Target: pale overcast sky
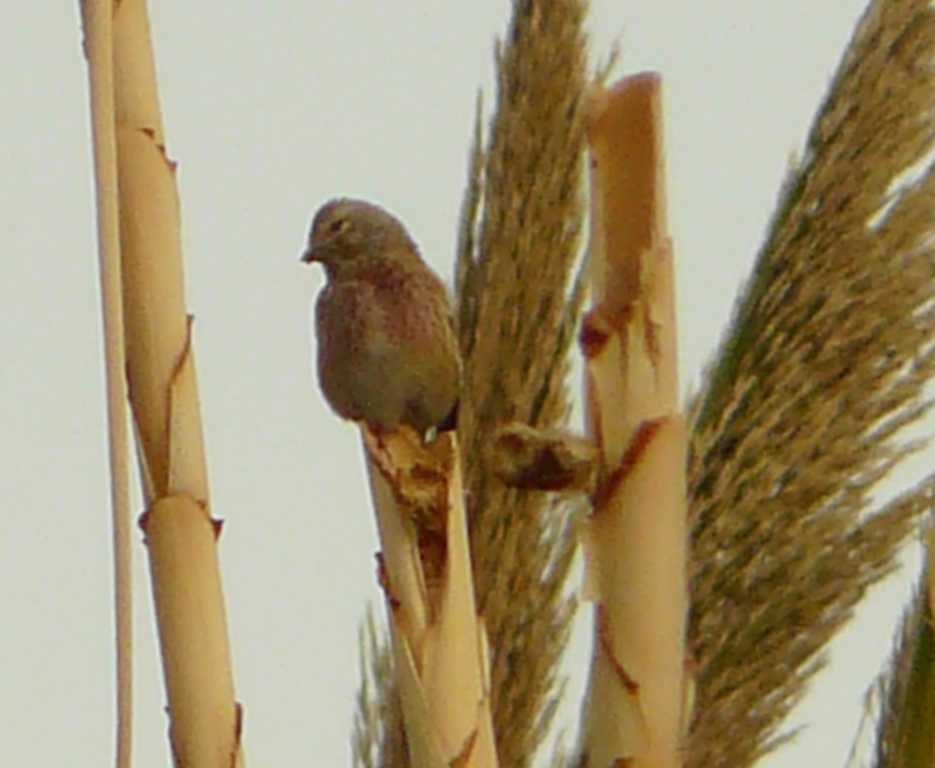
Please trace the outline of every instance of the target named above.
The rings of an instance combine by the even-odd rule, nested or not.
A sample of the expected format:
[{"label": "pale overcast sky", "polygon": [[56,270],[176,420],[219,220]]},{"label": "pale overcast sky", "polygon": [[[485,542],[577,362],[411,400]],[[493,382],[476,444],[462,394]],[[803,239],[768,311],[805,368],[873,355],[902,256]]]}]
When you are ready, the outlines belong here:
[{"label": "pale overcast sky", "polygon": [[[311,211],[335,193],[361,195],[383,203],[406,221],[432,264],[448,276],[478,86],[492,105],[492,43],[509,16],[505,0],[168,1],[151,6],[163,109],[171,155],[179,162],[189,309],[198,316],[195,329],[214,513],[227,520],[221,545],[238,698],[245,704],[247,764],[277,766],[350,765],[349,736],[358,677],[357,632],[367,601],[380,599],[374,580],[375,535],[365,494],[357,432],[331,415],[312,381],[308,309],[322,276],[298,263]],[[105,766],[112,761],[113,717],[111,578],[100,333],[85,64],[81,54],[77,3],[7,0],[0,5],[0,251],[0,584],[0,766]],[[603,56],[613,38],[622,40],[622,73],[651,67],[663,73],[671,229],[677,249],[681,359],[686,389],[712,351],[740,283],[749,270],[790,155],[798,148],[865,0],[593,0],[593,53]],[[861,619],[836,647],[836,664],[795,717],[815,724],[768,766],[843,765],[859,718],[862,694],[880,663],[907,587],[905,577],[874,592]],[[135,543],[137,654],[136,767],[170,765],[144,549]],[[581,631],[568,664],[574,678],[563,725],[573,734],[588,642]]]}]

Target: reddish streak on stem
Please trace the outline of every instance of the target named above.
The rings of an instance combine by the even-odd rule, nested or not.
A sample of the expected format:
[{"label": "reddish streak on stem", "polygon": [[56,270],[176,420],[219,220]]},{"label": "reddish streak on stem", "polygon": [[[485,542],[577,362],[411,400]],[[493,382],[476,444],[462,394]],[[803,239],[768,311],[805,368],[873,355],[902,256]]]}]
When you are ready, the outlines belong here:
[{"label": "reddish streak on stem", "polygon": [[593,508],[597,510],[601,509],[623,481],[630,474],[661,427],[665,417],[661,417],[644,421],[636,429],[618,466],[599,486],[592,500]]},{"label": "reddish streak on stem", "polygon": [[616,659],[609,634],[609,627],[605,607],[601,604],[597,609],[597,622],[598,636],[601,648],[609,660],[614,672],[628,693],[635,696],[639,691],[639,683],[631,676],[627,672],[620,662]]},{"label": "reddish streak on stem", "polygon": [[378,552],[375,556],[377,563],[377,577],[378,583],[385,595],[391,609],[395,611],[401,606],[401,601],[393,594],[384,558],[382,553]]},{"label": "reddish streak on stem", "polygon": [[603,318],[599,307],[596,307],[585,314],[580,328],[578,342],[586,359],[592,359],[598,355],[606,345],[612,330]]}]

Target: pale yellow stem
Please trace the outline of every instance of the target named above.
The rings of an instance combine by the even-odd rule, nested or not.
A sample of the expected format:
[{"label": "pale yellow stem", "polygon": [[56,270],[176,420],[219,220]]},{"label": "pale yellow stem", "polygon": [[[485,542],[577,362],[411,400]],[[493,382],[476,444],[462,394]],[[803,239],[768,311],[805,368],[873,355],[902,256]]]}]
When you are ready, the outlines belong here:
[{"label": "pale yellow stem", "polygon": [[673,768],[680,765],[686,698],[684,638],[687,606],[686,567],[687,545],[685,478],[686,426],[678,407],[678,392],[672,255],[666,228],[658,75],[646,74],[626,78],[608,91],[599,88],[589,98],[588,140],[591,154],[591,228],[588,265],[594,304],[584,319],[581,341],[586,360],[588,430],[599,451],[600,463],[593,513],[585,526],[586,596],[595,603],[595,641],[584,722],[582,756],[591,767]]},{"label": "pale yellow stem", "polygon": [[112,0],[82,0],[81,5],[85,52],[89,69],[93,152],[96,186],[97,230],[105,355],[109,460],[113,535],[117,701],[116,756],[116,768],[129,768],[132,748],[132,578],[131,559],[128,450],[123,312],[121,286],[114,95],[112,20]]},{"label": "pale yellow stem", "polygon": [[407,430],[378,438],[364,431],[369,474],[381,539],[381,579],[387,600],[393,646],[395,677],[400,697],[411,763],[414,768],[495,768],[497,764],[489,696],[489,664],[485,631],[475,605],[472,573],[457,442],[451,435],[442,436],[426,448],[414,434]]},{"label": "pale yellow stem", "polygon": [[175,180],[175,166],[166,155],[145,0],[120,0],[113,19],[115,78],[116,138],[120,201],[120,234],[129,395],[136,430],[141,476],[147,511],[141,521],[148,548],[167,695],[172,749],[177,768],[227,768],[243,765],[240,707],[236,704],[217,549],[220,524],[212,520],[192,340],[192,320],[185,308],[178,195]]},{"label": "pale yellow stem", "polygon": [[216,554],[217,528],[195,501],[183,495],[161,498],[146,514],[144,525],[149,553],[160,642],[171,717],[170,739],[178,768],[194,767],[233,768],[239,747],[240,710],[234,707],[233,678],[229,653],[218,652],[228,644],[222,587]]}]

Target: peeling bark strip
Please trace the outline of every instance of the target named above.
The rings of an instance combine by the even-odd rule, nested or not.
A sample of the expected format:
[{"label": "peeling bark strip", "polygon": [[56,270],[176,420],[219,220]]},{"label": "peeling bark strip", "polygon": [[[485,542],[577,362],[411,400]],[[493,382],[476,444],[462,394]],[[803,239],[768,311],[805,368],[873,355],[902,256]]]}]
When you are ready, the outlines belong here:
[{"label": "peeling bark strip", "polygon": [[609,90],[597,90],[591,95],[587,133],[591,156],[591,222],[588,269],[595,304],[586,316],[578,340],[585,358],[588,434],[598,450],[597,486],[592,495],[593,512],[584,527],[583,538],[586,566],[585,596],[595,603],[594,646],[581,749],[581,763],[591,768],[676,768],[682,764],[684,688],[684,643],[687,603],[686,568],[687,544],[685,477],[686,429],[678,401],[672,255],[665,223],[658,75],[644,73],[622,81]]}]

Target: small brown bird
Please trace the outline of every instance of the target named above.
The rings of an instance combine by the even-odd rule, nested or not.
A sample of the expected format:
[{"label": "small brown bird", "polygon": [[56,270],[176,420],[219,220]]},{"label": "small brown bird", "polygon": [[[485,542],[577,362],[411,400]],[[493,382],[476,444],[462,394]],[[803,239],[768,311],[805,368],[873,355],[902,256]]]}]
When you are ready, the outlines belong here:
[{"label": "small brown bird", "polygon": [[321,262],[328,278],[316,304],[317,363],[320,386],[332,409],[343,418],[364,422],[377,433],[394,432],[402,423],[410,426],[423,437],[433,428],[442,431],[456,426],[461,367],[451,307],[444,284],[423,261],[416,246],[401,222],[380,207],[361,200],[335,199],[323,205],[314,216],[303,263]]}]

